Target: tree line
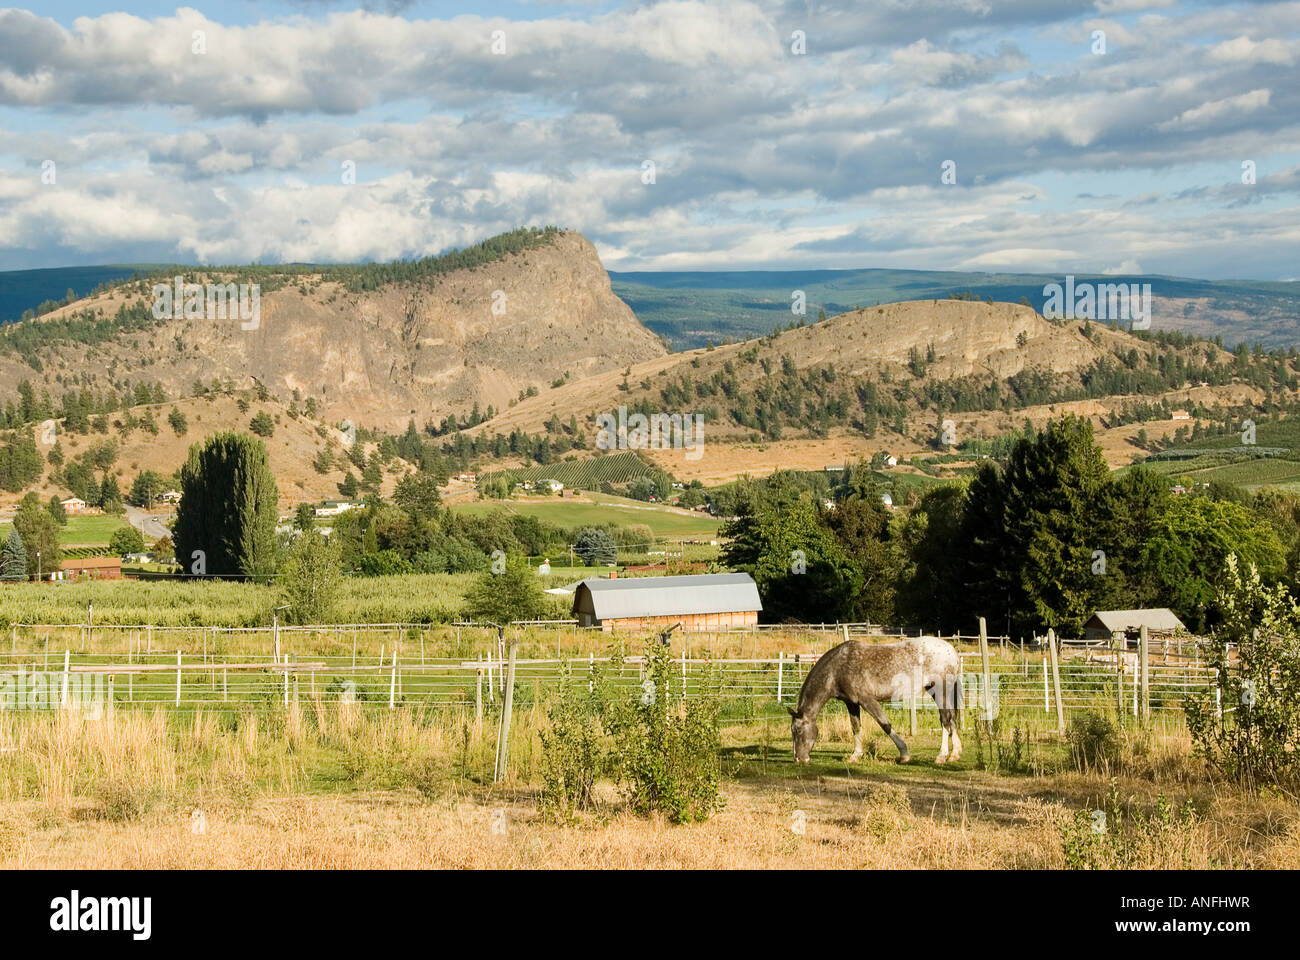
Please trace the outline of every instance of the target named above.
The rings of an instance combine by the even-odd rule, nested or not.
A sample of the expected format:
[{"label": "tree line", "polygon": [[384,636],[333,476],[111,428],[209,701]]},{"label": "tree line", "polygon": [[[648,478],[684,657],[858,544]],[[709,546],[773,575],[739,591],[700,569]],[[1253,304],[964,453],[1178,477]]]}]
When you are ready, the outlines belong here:
[{"label": "tree line", "polygon": [[724,525],[723,562],[756,576],[769,620],[855,620],[947,631],[969,631],[978,616],[986,616],[991,628],[1022,637],[1051,627],[1064,636],[1080,636],[1084,622],[1095,610],[1169,606],[1194,631],[1207,631],[1223,619],[1218,593],[1229,555],[1257,570],[1265,584],[1277,583],[1300,570],[1300,497],[1275,490],[1248,495],[1233,487],[1214,485],[1196,494],[1174,495],[1166,478],[1138,466],[1112,476],[1086,420],[1064,418],[1016,439],[1004,460],[985,460],[971,479],[931,487],[911,510],[895,512],[881,504],[878,487],[865,466],[852,469],[834,488],[829,503],[793,488],[787,480],[749,483],[742,493],[735,518]]}]

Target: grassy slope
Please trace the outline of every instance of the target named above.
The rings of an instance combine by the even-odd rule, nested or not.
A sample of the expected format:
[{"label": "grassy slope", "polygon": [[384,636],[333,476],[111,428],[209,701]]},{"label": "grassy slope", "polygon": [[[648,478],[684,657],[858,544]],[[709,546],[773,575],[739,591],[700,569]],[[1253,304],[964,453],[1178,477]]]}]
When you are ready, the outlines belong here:
[{"label": "grassy slope", "polygon": [[483,514],[502,508],[521,514],[528,515],[562,526],[574,526],[612,522],[628,525],[645,524],[660,536],[713,537],[716,533],[720,521],[705,514],[690,513],[679,508],[660,506],[608,495],[591,494],[584,497],[585,502],[558,498],[479,502],[453,506],[454,510]]},{"label": "grassy slope", "polygon": [[[59,537],[60,545],[107,545],[113,533],[118,529],[127,525],[125,519],[104,515],[80,516],[69,517],[67,524],[60,528]],[[10,529],[10,524],[0,524],[0,543],[7,537]]]}]

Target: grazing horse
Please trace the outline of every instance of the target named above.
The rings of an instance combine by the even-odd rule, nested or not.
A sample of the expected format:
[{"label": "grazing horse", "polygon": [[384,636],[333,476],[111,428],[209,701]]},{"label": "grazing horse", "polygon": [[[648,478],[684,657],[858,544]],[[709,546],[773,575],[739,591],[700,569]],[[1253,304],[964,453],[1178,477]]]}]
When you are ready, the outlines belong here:
[{"label": "grazing horse", "polygon": [[[935,763],[961,759],[961,744],[958,732],[961,694],[960,657],[951,644],[935,637],[921,637],[888,644],[875,644],[852,639],[836,645],[815,663],[801,687],[797,709],[790,709],[795,761],[806,764],[818,735],[816,719],[827,702],[835,698],[845,703],[849,713],[856,748],[847,762],[857,762],[863,753],[859,708],[864,707],[898,748],[900,764],[911,761],[906,743],[890,727],[880,701],[896,700],[928,692],[937,704],[943,729],[942,747]],[[949,755],[949,734],[953,741],[953,751]]]}]

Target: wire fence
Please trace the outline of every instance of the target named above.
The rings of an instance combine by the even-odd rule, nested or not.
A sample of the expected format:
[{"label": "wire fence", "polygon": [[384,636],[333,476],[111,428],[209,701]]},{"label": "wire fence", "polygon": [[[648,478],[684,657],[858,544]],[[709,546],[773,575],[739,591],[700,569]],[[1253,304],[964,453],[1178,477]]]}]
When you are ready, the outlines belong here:
[{"label": "wire fence", "polygon": [[[11,626],[9,651],[0,650],[0,710],[109,705],[126,708],[217,709],[272,709],[303,701],[380,709],[456,707],[491,713],[503,701],[508,646],[528,638],[515,660],[515,704],[523,706],[544,700],[566,674],[580,684],[599,668],[607,685],[632,695],[643,682],[644,660],[641,656],[611,657],[607,647],[617,638],[566,620],[513,625],[343,624],[307,627],[159,627],[146,625],[34,624]],[[686,696],[697,696],[707,682],[723,703],[726,723],[771,717],[777,704],[795,704],[804,677],[820,655],[849,635],[896,640],[865,623],[713,631],[672,637],[673,672]],[[991,665],[985,694],[977,636],[945,636],[962,652],[964,705],[999,711],[1056,713],[1056,682],[1040,643],[988,637]],[[1060,647],[1059,675],[1061,712],[1102,709],[1139,714],[1139,668],[1136,657],[1121,650]],[[1152,646],[1148,684],[1151,711],[1179,710],[1187,697],[1210,688],[1215,674],[1201,663],[1198,643]],[[937,709],[929,696],[895,698],[890,708],[929,713]]]}]

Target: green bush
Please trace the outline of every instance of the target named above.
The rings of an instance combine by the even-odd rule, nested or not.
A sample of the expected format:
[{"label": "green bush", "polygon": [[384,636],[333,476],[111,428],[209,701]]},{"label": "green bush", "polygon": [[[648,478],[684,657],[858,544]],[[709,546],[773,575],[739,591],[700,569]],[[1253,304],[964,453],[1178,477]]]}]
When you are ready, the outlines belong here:
[{"label": "green bush", "polygon": [[1075,869],[1187,869],[1200,866],[1198,854],[1203,845],[1199,836],[1202,820],[1189,799],[1178,809],[1163,793],[1157,797],[1155,810],[1148,815],[1132,808],[1121,800],[1116,782],[1112,781],[1109,793],[1098,809],[1078,811],[1061,826],[1062,847],[1067,867]]},{"label": "green bush", "polygon": [[1086,711],[1071,717],[1067,731],[1067,739],[1070,744],[1073,761],[1077,769],[1085,771],[1111,765],[1118,759],[1120,747],[1119,734],[1116,724],[1106,716],[1093,711]]},{"label": "green bush", "polygon": [[640,815],[661,812],[674,822],[704,821],[724,804],[719,794],[720,769],[717,689],[711,676],[704,677],[697,695],[686,699],[680,687],[674,688],[671,656],[668,647],[653,640],[647,645],[643,683],[640,694],[614,705],[609,721],[614,743],[614,772],[632,809]]},{"label": "green bush", "polygon": [[1267,587],[1253,565],[1246,574],[1239,571],[1235,556],[1229,556],[1220,600],[1225,621],[1211,639],[1205,663],[1215,671],[1216,680],[1210,689],[1185,701],[1184,707],[1195,747],[1212,771],[1232,779],[1248,789],[1267,787],[1294,793],[1300,790],[1300,609],[1284,586]]},{"label": "green bush", "polygon": [[574,681],[570,667],[566,664],[556,690],[547,707],[547,725],[540,735],[542,750],[541,770],[543,783],[542,808],[545,815],[555,819],[572,820],[576,812],[592,807],[594,784],[606,765],[607,758],[601,721],[603,690],[598,682],[598,671],[593,669],[592,685]]}]

